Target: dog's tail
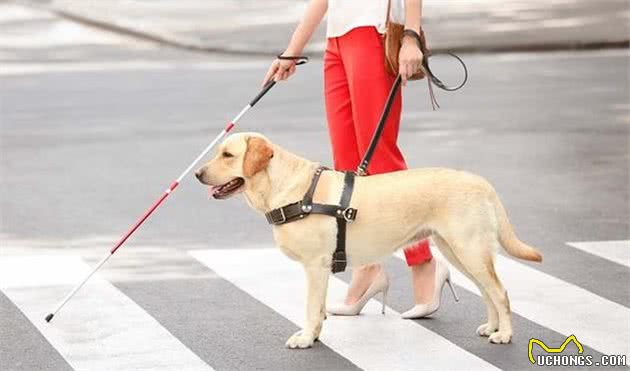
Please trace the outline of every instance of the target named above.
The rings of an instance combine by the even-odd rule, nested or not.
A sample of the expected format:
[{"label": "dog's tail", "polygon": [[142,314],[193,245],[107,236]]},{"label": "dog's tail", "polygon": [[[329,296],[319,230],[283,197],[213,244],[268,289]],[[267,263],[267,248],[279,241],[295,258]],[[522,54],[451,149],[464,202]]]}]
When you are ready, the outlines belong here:
[{"label": "dog's tail", "polygon": [[536,249],[526,244],[518,239],[510,223],[505,209],[495,192],[494,197],[494,202],[495,212],[498,222],[498,238],[501,245],[509,254],[515,257],[526,260],[538,262],[542,262],[542,254]]}]

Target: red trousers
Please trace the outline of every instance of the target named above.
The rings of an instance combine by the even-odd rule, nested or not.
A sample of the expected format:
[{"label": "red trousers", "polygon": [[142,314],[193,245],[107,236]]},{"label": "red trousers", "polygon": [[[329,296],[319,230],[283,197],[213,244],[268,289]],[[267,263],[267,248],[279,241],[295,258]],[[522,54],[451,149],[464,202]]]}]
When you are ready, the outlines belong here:
[{"label": "red trousers", "polygon": [[[391,87],[395,79],[385,71],[384,54],[382,37],[374,27],[358,27],[341,36],[328,39],[324,60],[325,101],[329,133],[332,145],[335,170],[355,171],[370,142],[381,115]],[[384,130],[368,169],[368,174],[375,174],[407,169],[404,158],[397,144],[401,113],[402,98],[399,90],[391,110]],[[417,244],[404,250],[408,265],[418,265],[432,258],[428,241],[424,240]]]}]

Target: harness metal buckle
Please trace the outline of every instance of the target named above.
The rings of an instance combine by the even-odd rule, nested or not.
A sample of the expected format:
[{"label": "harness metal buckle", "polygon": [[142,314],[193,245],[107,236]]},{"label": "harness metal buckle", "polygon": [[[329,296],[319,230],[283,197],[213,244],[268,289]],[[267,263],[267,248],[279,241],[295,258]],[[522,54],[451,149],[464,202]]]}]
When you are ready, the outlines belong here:
[{"label": "harness metal buckle", "polygon": [[286,215],[284,209],[285,208],[281,208],[279,209],[282,217],[282,220],[275,224],[282,224],[287,221]]},{"label": "harness metal buckle", "polygon": [[344,219],[347,223],[351,223],[355,220],[357,213],[357,209],[354,209],[350,207],[344,210],[343,210],[342,214]]}]

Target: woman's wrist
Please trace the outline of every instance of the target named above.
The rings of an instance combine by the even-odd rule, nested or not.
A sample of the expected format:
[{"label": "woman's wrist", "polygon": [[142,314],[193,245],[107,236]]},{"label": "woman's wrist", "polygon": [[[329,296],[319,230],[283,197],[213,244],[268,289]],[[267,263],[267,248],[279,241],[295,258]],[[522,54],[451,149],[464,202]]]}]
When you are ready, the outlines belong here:
[{"label": "woman's wrist", "polygon": [[402,45],[406,45],[419,46],[417,42],[414,38],[407,36],[403,36],[402,41]]},{"label": "woman's wrist", "polygon": [[418,48],[422,50],[422,41],[420,35],[417,31],[410,29],[406,29],[403,31],[402,42],[404,44],[413,44],[417,46]]}]

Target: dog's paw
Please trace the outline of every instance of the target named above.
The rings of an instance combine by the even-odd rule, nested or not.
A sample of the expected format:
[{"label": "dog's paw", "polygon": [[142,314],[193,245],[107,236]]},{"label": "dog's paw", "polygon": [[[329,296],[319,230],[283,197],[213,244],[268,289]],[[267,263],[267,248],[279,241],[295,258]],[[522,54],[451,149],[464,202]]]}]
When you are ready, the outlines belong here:
[{"label": "dog's paw", "polygon": [[500,331],[492,333],[489,337],[489,341],[490,343],[499,344],[507,344],[511,342],[512,334],[511,332]]},{"label": "dog's paw", "polygon": [[302,329],[291,336],[286,342],[286,346],[291,349],[301,349],[310,348],[313,344],[315,340],[314,336],[305,334],[304,335]]},{"label": "dog's paw", "polygon": [[490,324],[488,323],[484,323],[477,328],[476,333],[480,336],[488,337],[494,333],[498,330],[498,327]]}]

